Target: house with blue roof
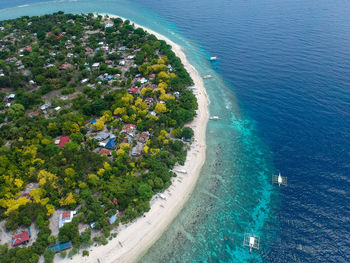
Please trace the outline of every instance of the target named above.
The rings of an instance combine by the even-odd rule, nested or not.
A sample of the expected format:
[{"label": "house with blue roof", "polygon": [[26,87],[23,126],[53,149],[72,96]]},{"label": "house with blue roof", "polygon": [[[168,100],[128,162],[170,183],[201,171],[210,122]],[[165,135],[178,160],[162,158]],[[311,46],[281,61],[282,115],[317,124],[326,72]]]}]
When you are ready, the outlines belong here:
[{"label": "house with blue roof", "polygon": [[110,149],[114,149],[116,145],[116,143],[114,139],[110,139],[107,143],[105,147],[105,148]]},{"label": "house with blue roof", "polygon": [[117,219],[116,213],[115,215],[112,215],[112,216],[108,218],[109,224],[113,224]]}]

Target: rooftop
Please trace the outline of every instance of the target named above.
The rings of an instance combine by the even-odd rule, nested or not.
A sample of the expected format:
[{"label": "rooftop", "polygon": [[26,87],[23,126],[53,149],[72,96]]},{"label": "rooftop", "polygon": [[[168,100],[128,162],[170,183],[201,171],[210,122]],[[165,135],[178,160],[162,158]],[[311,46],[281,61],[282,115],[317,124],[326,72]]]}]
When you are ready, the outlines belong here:
[{"label": "rooftop", "polygon": [[59,147],[63,148],[65,145],[65,144],[69,142],[70,140],[69,136],[62,136],[60,139],[59,143]]},{"label": "rooftop", "polygon": [[30,237],[29,231],[26,231],[22,233],[14,236],[12,238],[12,246],[16,246],[21,244],[25,242],[28,242]]}]

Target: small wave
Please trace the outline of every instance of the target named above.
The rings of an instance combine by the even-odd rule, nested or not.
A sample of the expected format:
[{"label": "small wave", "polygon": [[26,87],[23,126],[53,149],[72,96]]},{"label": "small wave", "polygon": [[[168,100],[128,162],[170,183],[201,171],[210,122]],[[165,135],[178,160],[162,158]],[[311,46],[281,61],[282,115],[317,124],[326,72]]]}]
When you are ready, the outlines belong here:
[{"label": "small wave", "polygon": [[329,190],[328,188],[328,192],[331,192],[340,194],[346,196],[347,192],[343,190],[334,188],[330,188]]},{"label": "small wave", "polygon": [[230,109],[232,109],[232,102],[231,102],[227,100],[226,102],[225,100],[225,108],[229,110]]},{"label": "small wave", "polygon": [[77,2],[80,0],[57,0],[53,2],[59,3],[70,2]]}]

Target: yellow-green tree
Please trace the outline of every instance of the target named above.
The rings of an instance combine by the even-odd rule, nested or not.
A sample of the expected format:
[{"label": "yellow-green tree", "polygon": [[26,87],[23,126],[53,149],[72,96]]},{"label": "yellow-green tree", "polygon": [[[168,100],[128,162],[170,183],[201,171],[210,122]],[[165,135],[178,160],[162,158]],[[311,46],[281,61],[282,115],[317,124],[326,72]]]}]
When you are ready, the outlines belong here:
[{"label": "yellow-green tree", "polygon": [[47,216],[48,216],[52,215],[55,211],[55,209],[53,205],[51,204],[47,204],[46,206],[47,212]]},{"label": "yellow-green tree", "polygon": [[170,99],[175,99],[175,96],[171,94],[161,94],[159,97],[160,100],[165,101],[166,101]]},{"label": "yellow-green tree", "polygon": [[161,130],[160,134],[157,139],[160,141],[163,141],[168,135],[167,131],[163,130]]},{"label": "yellow-green tree", "polygon": [[144,102],[141,98],[137,98],[135,102],[135,106],[136,106],[138,110],[145,110],[147,107],[147,103]]},{"label": "yellow-green tree", "polygon": [[167,66],[163,64],[156,64],[152,65],[152,68],[153,72],[157,73],[161,71],[163,71],[167,69]]},{"label": "yellow-green tree", "polygon": [[95,174],[89,174],[88,177],[88,183],[91,185],[96,186],[99,182],[99,177]]},{"label": "yellow-green tree", "polygon": [[151,73],[153,69],[152,68],[149,63],[145,63],[139,66],[138,67],[138,71],[142,73],[143,75],[147,75]]},{"label": "yellow-green tree", "polygon": [[162,82],[158,84],[158,88],[160,88],[166,90],[168,88],[168,84],[164,82]]},{"label": "yellow-green tree", "polygon": [[162,71],[158,73],[157,78],[158,76],[158,80],[159,84],[161,82],[165,82],[169,81],[170,77],[166,72]]},{"label": "yellow-green tree", "polygon": [[123,121],[125,122],[129,122],[129,116],[127,115],[123,115],[122,118]]},{"label": "yellow-green tree", "polygon": [[157,63],[160,64],[165,64],[165,60],[161,58],[162,59],[158,59]]},{"label": "yellow-green tree", "polygon": [[46,185],[44,184],[49,183],[55,188],[57,188],[57,185],[56,187],[55,183],[58,179],[57,176],[49,172],[44,170],[40,170],[37,177],[40,185],[41,186]]},{"label": "yellow-green tree", "polygon": [[147,92],[152,92],[153,91],[152,88],[142,88],[141,92],[141,96],[144,97],[145,96]]},{"label": "yellow-green tree", "polygon": [[114,111],[114,115],[121,115],[126,114],[126,108],[124,107],[117,107]]},{"label": "yellow-green tree", "polygon": [[114,119],[112,115],[112,112],[109,110],[108,110],[104,112],[102,117],[103,117],[105,122],[109,122],[113,120]]},{"label": "yellow-green tree", "polygon": [[130,148],[129,144],[127,143],[123,143],[120,145],[120,149],[124,150],[124,152],[129,152]]},{"label": "yellow-green tree", "polygon": [[125,154],[125,151],[122,149],[118,149],[117,152],[117,156],[121,156]]},{"label": "yellow-green tree", "polygon": [[104,130],[104,127],[105,123],[103,118],[101,118],[97,120],[96,123],[93,124],[93,127],[98,131]]},{"label": "yellow-green tree", "polygon": [[69,167],[70,168],[66,168],[65,171],[65,175],[68,177],[73,177],[75,174],[76,173],[74,169]]},{"label": "yellow-green tree", "polygon": [[76,200],[75,200],[73,195],[70,191],[66,197],[62,197],[59,202],[61,206],[67,206],[72,204],[76,204]]},{"label": "yellow-green tree", "polygon": [[104,162],[104,169],[107,171],[113,170],[112,169],[111,165],[107,162]]},{"label": "yellow-green tree", "polygon": [[166,105],[162,103],[157,103],[155,108],[155,112],[158,114],[165,113],[167,110]]},{"label": "yellow-green tree", "polygon": [[31,197],[34,202],[39,203],[40,201],[41,196],[43,192],[44,191],[40,188],[35,188],[31,190],[30,193],[29,193]]},{"label": "yellow-green tree", "polygon": [[125,107],[126,105],[126,107],[129,106],[133,101],[133,96],[131,94],[125,93],[123,97],[121,99]]},{"label": "yellow-green tree", "polygon": [[105,170],[104,168],[100,168],[97,173],[100,177],[101,176],[104,174]]},{"label": "yellow-green tree", "polygon": [[27,203],[31,201],[29,200],[25,197],[21,197],[17,200],[13,199],[4,200],[6,199],[0,199],[0,206],[7,209],[5,213],[7,215],[13,211],[17,210],[19,206],[27,204]]}]

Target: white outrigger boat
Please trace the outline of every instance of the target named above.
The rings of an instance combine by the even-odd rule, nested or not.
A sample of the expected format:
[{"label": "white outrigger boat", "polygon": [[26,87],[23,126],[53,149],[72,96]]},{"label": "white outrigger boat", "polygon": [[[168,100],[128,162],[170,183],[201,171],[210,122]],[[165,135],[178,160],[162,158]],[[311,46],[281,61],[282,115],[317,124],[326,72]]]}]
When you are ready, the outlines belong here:
[{"label": "white outrigger boat", "polygon": [[287,186],[287,177],[285,177],[281,176],[281,175],[280,171],[278,175],[272,175],[272,183],[274,184],[278,184],[279,188],[281,185],[286,186]]},{"label": "white outrigger boat", "polygon": [[249,247],[250,248],[250,252],[254,249],[259,250],[260,242],[260,236],[258,236],[252,233],[245,233],[244,237],[243,246]]},{"label": "white outrigger boat", "polygon": [[217,60],[217,57],[213,56],[215,57],[210,57],[210,61],[214,61]]},{"label": "white outrigger boat", "polygon": [[184,174],[187,174],[187,171],[184,169],[178,169],[173,171]]},{"label": "white outrigger boat", "polygon": [[166,200],[166,196],[163,194],[162,193],[158,193],[158,197],[164,200]]},{"label": "white outrigger boat", "polygon": [[214,77],[213,76],[209,74],[207,75],[205,75],[201,78],[205,79],[209,79]]},{"label": "white outrigger boat", "polygon": [[212,116],[208,118],[211,120],[218,120],[221,118],[218,116]]}]

